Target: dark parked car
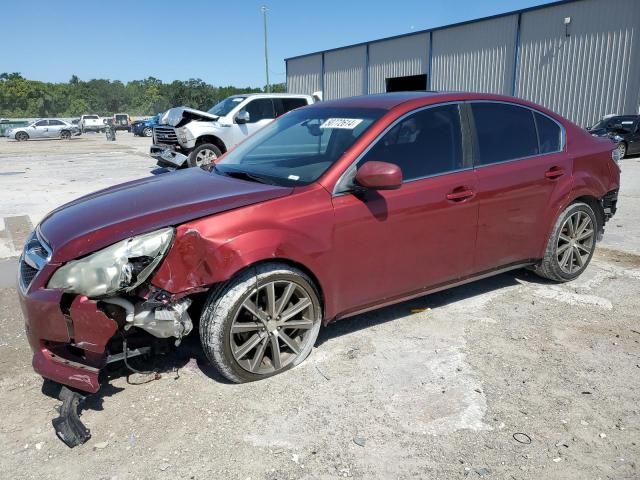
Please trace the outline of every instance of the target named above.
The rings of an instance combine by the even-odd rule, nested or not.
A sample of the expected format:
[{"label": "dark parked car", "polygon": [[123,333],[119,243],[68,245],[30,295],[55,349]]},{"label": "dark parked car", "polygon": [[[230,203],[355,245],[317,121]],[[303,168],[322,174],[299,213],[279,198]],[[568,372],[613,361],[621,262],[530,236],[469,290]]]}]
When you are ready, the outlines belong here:
[{"label": "dark parked car", "polygon": [[131,126],[131,130],[134,135],[147,137],[151,137],[153,134],[153,127],[157,125],[159,121],[160,114],[159,114],[147,119],[134,121]]},{"label": "dark parked car", "polygon": [[623,116],[610,116],[603,119],[588,129],[591,135],[611,138],[618,146],[620,158],[624,158],[628,154],[640,154],[640,115],[625,115]]},{"label": "dark parked car", "polygon": [[189,169],[133,181],[82,197],[49,213],[29,237],[20,260],[19,294],[36,371],[45,378],[91,393],[99,390],[101,370],[109,363],[139,354],[147,346],[178,341],[193,330],[192,316],[199,317],[199,335],[208,359],[228,379],[235,382],[258,380],[292,368],[309,356],[322,325],[377,308],[516,268],[529,267],[542,276],[561,283],[575,279],[587,268],[606,221],[615,213],[620,171],[613,158],[614,146],[610,141],[595,137],[551,111],[520,99],[485,94],[412,92],[357,97],[318,104],[288,112],[229,152],[211,170]]}]

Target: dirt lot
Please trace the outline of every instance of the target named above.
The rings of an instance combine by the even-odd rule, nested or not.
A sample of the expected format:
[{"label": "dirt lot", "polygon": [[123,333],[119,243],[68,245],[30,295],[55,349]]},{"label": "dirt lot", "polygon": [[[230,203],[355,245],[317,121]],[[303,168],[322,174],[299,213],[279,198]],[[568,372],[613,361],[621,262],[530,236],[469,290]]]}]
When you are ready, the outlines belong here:
[{"label": "dirt lot", "polygon": [[227,384],[208,367],[195,338],[158,364],[164,370],[160,380],[142,383],[146,378],[117,374],[98,396],[91,398],[82,417],[94,436],[88,443],[71,451],[55,437],[51,424],[58,401],[42,393],[43,381],[31,371],[30,355],[12,281],[18,242],[26,225],[37,222],[47,210],[83,193],[153,172],[155,166],[146,153],[149,141],[121,133],[116,144],[107,144],[103,136],[87,136],[67,142],[45,141],[20,144],[0,140],[0,259],[0,364],[0,403],[3,422],[0,428],[0,463],[5,478],[206,479],[330,479],[343,477],[365,479],[481,478],[512,479],[635,479],[640,477],[640,254],[637,234],[640,217],[640,158],[624,160],[621,211],[608,227],[606,238],[586,273],[578,281],[562,285],[545,282],[525,271],[518,271],[367,314],[325,327],[310,358],[296,369],[266,381],[242,385]]}]

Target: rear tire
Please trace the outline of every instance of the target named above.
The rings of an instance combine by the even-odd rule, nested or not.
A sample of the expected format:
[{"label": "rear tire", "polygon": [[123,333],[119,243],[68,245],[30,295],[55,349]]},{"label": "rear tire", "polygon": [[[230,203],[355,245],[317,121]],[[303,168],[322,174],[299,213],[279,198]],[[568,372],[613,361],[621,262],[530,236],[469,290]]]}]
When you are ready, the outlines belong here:
[{"label": "rear tire", "polygon": [[220,157],[222,154],[220,150],[216,145],[208,143],[204,143],[198,146],[188,155],[187,164],[190,167],[196,167],[209,170],[216,159]]},{"label": "rear tire", "polygon": [[542,277],[558,282],[565,282],[573,280],[583,273],[590,262],[595,250],[598,227],[596,216],[592,208],[585,203],[579,202],[572,204],[563,211],[558,218],[550,235],[542,262],[534,268],[535,273]]},{"label": "rear tire", "polygon": [[203,348],[210,362],[223,376],[236,384],[263,379],[288,370],[299,364],[309,355],[318,336],[322,318],[322,308],[317,291],[311,279],[300,270],[279,263],[268,263],[249,268],[211,293],[203,310],[200,321],[200,335]]}]

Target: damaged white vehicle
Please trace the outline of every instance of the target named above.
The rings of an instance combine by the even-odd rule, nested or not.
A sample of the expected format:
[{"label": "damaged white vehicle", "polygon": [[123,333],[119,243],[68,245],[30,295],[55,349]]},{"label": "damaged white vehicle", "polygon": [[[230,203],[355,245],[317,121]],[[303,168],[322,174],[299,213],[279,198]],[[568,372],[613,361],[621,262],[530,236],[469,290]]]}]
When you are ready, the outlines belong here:
[{"label": "damaged white vehicle", "polygon": [[157,160],[159,166],[174,169],[185,167],[195,167],[208,168],[217,158],[236,145],[283,114],[291,110],[311,104],[321,100],[320,92],[309,95],[283,94],[247,94],[231,96],[217,104],[207,112],[180,106],[169,110],[160,118],[160,124],[153,128],[153,144],[150,150],[150,155]]}]

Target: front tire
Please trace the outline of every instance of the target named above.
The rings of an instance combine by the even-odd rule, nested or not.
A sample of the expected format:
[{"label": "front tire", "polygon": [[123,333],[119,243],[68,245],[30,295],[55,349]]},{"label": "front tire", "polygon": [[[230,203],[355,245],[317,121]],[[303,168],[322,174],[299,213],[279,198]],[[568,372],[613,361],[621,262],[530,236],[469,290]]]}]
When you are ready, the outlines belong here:
[{"label": "front tire", "polygon": [[29,135],[25,132],[19,132],[15,134],[15,139],[20,142],[21,141],[26,141],[29,139]]},{"label": "front tire", "polygon": [[61,139],[63,139],[67,140],[71,139],[71,132],[67,130],[63,130],[60,135]]},{"label": "front tire", "polygon": [[626,156],[627,152],[627,146],[625,142],[620,142],[617,147],[617,149],[619,153],[619,158],[622,159]]},{"label": "front tire", "polygon": [[198,145],[189,155],[187,159],[187,163],[189,167],[196,167],[208,170],[210,167],[222,154],[219,148],[215,144],[203,143],[205,144]]},{"label": "front tire", "polygon": [[558,282],[566,282],[574,279],[583,273],[590,262],[595,250],[597,232],[598,226],[596,216],[592,208],[585,203],[577,202],[566,208],[558,218],[548,241],[543,260],[534,270],[539,276]]},{"label": "front tire", "polygon": [[232,382],[241,383],[263,379],[288,370],[299,364],[309,355],[318,336],[322,318],[322,308],[317,291],[311,279],[301,271],[283,264],[269,263],[247,269],[229,282],[211,293],[203,311],[200,322],[200,335],[203,347],[208,359],[221,374]]}]

